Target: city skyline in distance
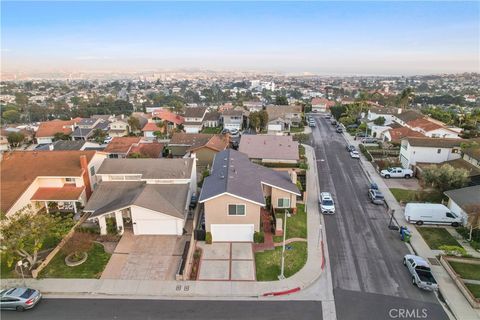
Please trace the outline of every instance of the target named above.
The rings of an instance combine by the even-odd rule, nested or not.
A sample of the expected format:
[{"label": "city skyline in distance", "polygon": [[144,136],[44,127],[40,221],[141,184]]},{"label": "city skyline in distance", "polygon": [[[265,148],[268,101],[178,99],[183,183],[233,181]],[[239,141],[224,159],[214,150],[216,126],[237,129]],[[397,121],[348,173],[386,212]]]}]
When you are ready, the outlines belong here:
[{"label": "city skyline in distance", "polygon": [[275,72],[287,74],[349,75],[406,75],[475,72],[479,70],[479,2],[371,2],[241,3],[89,2],[2,2],[2,31],[1,50],[2,74],[89,73],[128,73],[186,69],[201,70]]}]

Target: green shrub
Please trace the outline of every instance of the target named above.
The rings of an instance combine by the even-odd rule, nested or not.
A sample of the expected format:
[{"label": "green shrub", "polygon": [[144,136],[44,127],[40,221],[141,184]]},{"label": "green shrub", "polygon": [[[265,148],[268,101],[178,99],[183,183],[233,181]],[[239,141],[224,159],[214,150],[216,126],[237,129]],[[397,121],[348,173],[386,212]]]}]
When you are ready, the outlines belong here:
[{"label": "green shrub", "polygon": [[300,169],[304,170],[308,170],[309,166],[308,167],[308,163],[304,162],[301,162],[299,166]]},{"label": "green shrub", "polygon": [[207,232],[205,238],[206,245],[207,244],[212,244],[212,236],[211,232]]},{"label": "green shrub", "polygon": [[76,231],[82,233],[96,234],[100,234],[100,231],[98,227],[78,227],[77,226]]},{"label": "green shrub", "polygon": [[263,243],[264,241],[264,232],[260,232],[262,231],[258,232],[255,232],[254,235],[254,242],[257,243]]},{"label": "green shrub", "polygon": [[457,246],[448,245],[444,245],[439,247],[440,250],[444,251],[446,255],[451,256],[460,256],[464,257],[469,255],[467,253],[466,251],[463,247]]},{"label": "green shrub", "polygon": [[367,160],[371,162],[373,160],[372,157],[366,148],[363,144],[359,144],[359,148],[362,153],[367,159]]},{"label": "green shrub", "polygon": [[106,217],[107,234],[114,235],[115,235],[118,233],[116,223],[115,218],[112,217],[108,217],[107,219]]}]

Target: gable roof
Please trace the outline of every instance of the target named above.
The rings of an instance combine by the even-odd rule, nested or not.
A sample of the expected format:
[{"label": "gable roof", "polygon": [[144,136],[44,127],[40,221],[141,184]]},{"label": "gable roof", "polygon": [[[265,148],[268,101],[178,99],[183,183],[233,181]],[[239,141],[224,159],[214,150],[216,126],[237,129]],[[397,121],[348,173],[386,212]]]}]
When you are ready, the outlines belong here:
[{"label": "gable roof", "polygon": [[141,174],[143,179],[190,179],[194,160],[192,158],[170,159],[165,158],[147,159],[141,158],[137,159],[105,159],[97,172],[99,174]]},{"label": "gable roof", "polygon": [[149,143],[140,143],[132,145],[131,149],[128,153],[129,156],[133,153],[138,153],[144,157],[149,158],[160,158],[162,157],[162,153],[164,146],[164,144],[156,142],[153,142]]},{"label": "gable roof", "polygon": [[278,118],[283,117],[287,114],[294,113],[301,113],[302,109],[302,106],[296,105],[292,106],[288,105],[284,106],[285,105],[269,105],[265,107],[268,114],[268,121],[274,120]]},{"label": "gable roof", "polygon": [[103,181],[97,187],[84,209],[86,211],[92,212],[91,218],[130,206],[134,205],[183,219],[185,215],[185,210],[189,189],[189,184],[150,184],[140,181],[129,181],[117,182]]},{"label": "gable roof", "polygon": [[239,146],[239,151],[247,154],[249,158],[258,159],[298,160],[299,158],[298,141],[293,141],[292,136],[264,135],[242,135]]},{"label": "gable roof", "polygon": [[469,205],[480,205],[480,185],[475,185],[477,186],[472,186],[453,190],[445,191],[444,194],[446,195],[453,201],[463,209],[465,209]]},{"label": "gable roof", "polygon": [[395,116],[397,117],[397,118],[407,123],[408,122],[417,119],[425,117],[420,113],[416,111],[412,110],[407,110],[405,111],[401,111],[403,112]]},{"label": "gable roof", "polygon": [[388,130],[390,134],[391,138],[392,141],[397,142],[406,137],[425,137],[422,133],[413,130],[407,127],[396,127],[398,128],[393,128]]},{"label": "gable roof", "polygon": [[36,133],[36,137],[53,137],[57,133],[63,133],[67,135],[72,134],[72,125],[78,123],[82,118],[76,118],[74,119],[65,121],[56,119],[51,121],[41,122]]},{"label": "gable roof", "polygon": [[112,139],[108,145],[104,150],[104,152],[111,153],[117,153],[124,154],[128,153],[133,144],[139,143],[141,139],[140,137],[116,137]]},{"label": "gable roof", "polygon": [[1,192],[1,211],[7,212],[35,179],[40,176],[45,176],[76,177],[81,176],[83,170],[80,164],[80,156],[85,155],[88,163],[92,159],[96,151],[17,151],[9,153],[5,153],[1,163],[1,184],[0,188]]},{"label": "gable roof", "polygon": [[267,184],[294,194],[301,195],[296,185],[291,182],[288,172],[280,172],[258,165],[252,163],[246,154],[231,149],[227,149],[216,154],[212,167],[211,175],[205,178],[199,199],[200,203],[225,193],[251,201],[260,205],[265,205],[262,184]]},{"label": "gable roof", "polygon": [[220,113],[216,111],[210,111],[205,114],[204,121],[218,121],[220,117]]},{"label": "gable roof", "polygon": [[195,150],[204,146],[217,151],[224,150],[228,146],[228,142],[227,138],[221,135],[210,134],[196,133],[174,133],[169,143],[170,146],[187,146],[189,151]]},{"label": "gable roof", "polygon": [[206,112],[207,108],[205,107],[189,107],[185,109],[184,117],[187,118],[203,118],[203,117]]},{"label": "gable roof", "polygon": [[466,148],[464,151],[465,155],[466,154],[472,158],[473,158],[480,161],[480,146],[477,146],[475,147]]},{"label": "gable roof", "polygon": [[149,122],[145,124],[141,130],[141,131],[145,132],[146,131],[154,131],[152,132],[158,131],[162,131],[163,129],[158,126],[155,122]]},{"label": "gable roof", "polygon": [[178,125],[182,124],[185,121],[183,117],[164,109],[156,109],[156,110],[152,112],[152,117],[156,117],[166,121],[174,123]]},{"label": "gable roof", "polygon": [[420,118],[418,119],[412,120],[407,122],[409,126],[413,127],[414,128],[418,128],[422,129],[426,132],[442,128],[447,129],[447,128],[439,124],[432,122],[425,118]]},{"label": "gable roof", "polygon": [[425,147],[440,148],[449,148],[460,147],[461,143],[466,141],[462,139],[444,138],[440,138],[418,137],[408,137],[401,140],[407,140],[411,146]]}]

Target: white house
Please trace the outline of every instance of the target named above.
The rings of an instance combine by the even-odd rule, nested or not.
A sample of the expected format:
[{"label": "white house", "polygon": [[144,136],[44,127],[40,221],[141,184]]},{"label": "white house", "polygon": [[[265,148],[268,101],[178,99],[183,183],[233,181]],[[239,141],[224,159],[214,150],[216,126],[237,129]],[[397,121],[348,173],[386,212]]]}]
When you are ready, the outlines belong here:
[{"label": "white house", "polygon": [[243,112],[242,110],[238,110],[230,109],[231,110],[226,110],[222,113],[221,117],[223,125],[223,128],[230,130],[236,129],[237,130],[241,130],[243,121]]},{"label": "white house", "polygon": [[378,118],[382,117],[386,120],[385,121],[384,125],[388,125],[395,121],[395,115],[402,113],[402,109],[390,108],[385,108],[373,107],[368,110],[367,116],[367,120],[370,122],[373,121]]},{"label": "white house", "polygon": [[190,108],[186,108],[184,116],[185,121],[183,125],[184,125],[184,128],[185,132],[190,133],[198,133],[202,130],[203,126],[203,122],[206,114],[207,112],[207,108],[205,107],[188,107]]},{"label": "white house", "polygon": [[448,139],[421,137],[408,137],[401,140],[400,156],[400,160],[404,168],[409,168],[417,164],[417,162],[422,163],[440,163],[461,158],[461,150],[460,145],[462,141],[461,139]]},{"label": "white house", "polygon": [[106,218],[115,218],[116,229],[121,233],[127,228],[132,228],[134,235],[182,235],[188,213],[191,197],[196,192],[196,158],[169,159],[106,159],[98,171],[101,182],[84,209],[87,212],[91,212],[90,221],[95,221],[99,224],[101,234],[107,234]]},{"label": "white house", "polygon": [[468,216],[467,212],[468,206],[475,205],[480,205],[480,185],[476,185],[459,189],[451,190],[444,192],[444,193],[449,199],[447,206],[455,213],[464,217],[467,222]]}]

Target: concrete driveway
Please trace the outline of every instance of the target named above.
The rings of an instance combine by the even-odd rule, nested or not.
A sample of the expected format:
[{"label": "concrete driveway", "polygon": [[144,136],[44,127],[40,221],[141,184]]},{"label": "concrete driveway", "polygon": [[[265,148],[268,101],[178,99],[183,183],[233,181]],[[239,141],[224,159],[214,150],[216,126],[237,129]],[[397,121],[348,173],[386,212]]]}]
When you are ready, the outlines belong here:
[{"label": "concrete driveway", "polygon": [[197,247],[202,248],[202,255],[200,265],[198,280],[210,280],[233,281],[255,281],[256,279],[254,257],[251,243],[229,243],[225,242],[215,243],[209,245],[202,242],[197,244]]},{"label": "concrete driveway", "polygon": [[421,190],[421,187],[419,183],[418,179],[414,178],[407,179],[399,178],[393,178],[389,179],[384,179],[385,183],[388,187],[389,188],[396,188],[412,190]]},{"label": "concrete driveway", "polygon": [[101,279],[117,279],[140,280],[174,280],[175,276],[182,254],[185,241],[182,237],[163,235],[134,236],[131,232],[126,231],[121,239],[101,276]]}]

